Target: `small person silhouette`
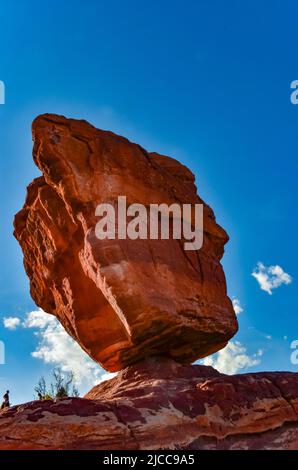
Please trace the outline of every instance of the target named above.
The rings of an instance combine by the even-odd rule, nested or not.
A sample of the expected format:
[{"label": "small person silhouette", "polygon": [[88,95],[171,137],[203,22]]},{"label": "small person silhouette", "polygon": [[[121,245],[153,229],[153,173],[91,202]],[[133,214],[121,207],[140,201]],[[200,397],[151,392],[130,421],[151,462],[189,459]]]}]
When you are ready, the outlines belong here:
[{"label": "small person silhouette", "polygon": [[39,400],[43,400],[43,397],[41,393],[39,391],[38,394],[38,398]]},{"label": "small person silhouette", "polygon": [[9,390],[7,390],[3,397],[3,401],[1,405],[1,409],[9,408],[10,407],[9,396]]}]

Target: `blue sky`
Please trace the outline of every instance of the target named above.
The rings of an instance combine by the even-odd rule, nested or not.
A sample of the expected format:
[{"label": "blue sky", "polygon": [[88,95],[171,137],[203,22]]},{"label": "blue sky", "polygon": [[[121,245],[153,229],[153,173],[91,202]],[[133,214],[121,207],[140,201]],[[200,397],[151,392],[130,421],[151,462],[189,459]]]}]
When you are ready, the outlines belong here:
[{"label": "blue sky", "polygon": [[[231,361],[244,354],[255,365],[240,368],[239,372],[263,370],[298,370],[298,366],[290,362],[290,342],[298,338],[297,311],[297,191],[298,107],[290,103],[290,82],[298,78],[297,44],[298,38],[297,22],[298,6],[296,1],[253,0],[249,2],[208,0],[170,1],[71,0],[44,2],[32,0],[1,0],[0,56],[0,79],[6,84],[6,104],[0,106],[0,160],[1,196],[0,340],[5,343],[6,363],[0,366],[0,393],[10,387],[13,404],[32,399],[34,386],[41,374],[47,375],[56,361],[46,364],[41,353],[32,357],[32,352],[39,351],[48,325],[28,327],[27,313],[37,309],[29,296],[29,285],[23,269],[21,251],[12,235],[13,216],[23,205],[26,186],[39,173],[32,160],[30,126],[35,115],[46,112],[87,119],[96,126],[122,134],[150,150],[171,155],[189,166],[195,174],[199,193],[214,209],[218,221],[231,235],[223,261],[230,297],[238,298],[243,310],[238,316],[240,327]],[[293,282],[279,286],[269,295],[251,274],[259,261],[268,266],[281,266]],[[14,330],[4,327],[3,318],[20,318],[20,325]],[[90,384],[83,378],[80,390],[87,390]],[[228,355],[215,360],[230,360]]]}]

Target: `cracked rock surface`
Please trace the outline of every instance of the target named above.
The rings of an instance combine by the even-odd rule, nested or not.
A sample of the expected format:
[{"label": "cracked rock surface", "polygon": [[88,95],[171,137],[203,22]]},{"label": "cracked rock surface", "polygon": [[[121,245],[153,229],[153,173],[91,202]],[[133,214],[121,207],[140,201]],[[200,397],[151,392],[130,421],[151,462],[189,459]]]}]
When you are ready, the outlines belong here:
[{"label": "cracked rock surface", "polygon": [[[228,236],[216,222],[213,210],[198,197],[193,175],[187,168],[172,158],[148,152],[138,145],[110,132],[99,130],[85,121],[67,119],[61,116],[47,114],[38,117],[33,124],[34,160],[43,174],[29,185],[25,206],[15,217],[15,235],[23,249],[25,269],[30,279],[30,290],[35,303],[45,311],[56,316],[67,331],[91,357],[109,371],[117,371],[146,357],[163,354],[183,363],[189,363],[223,348],[236,331],[238,326],[232,304],[227,295],[225,276],[220,262]],[[133,203],[143,204],[147,208],[151,204],[204,204],[204,239],[202,249],[194,251],[184,251],[183,240],[115,239],[100,240],[94,235],[98,219],[94,213],[98,204],[109,203],[115,206],[119,196],[126,196],[128,206]]]},{"label": "cracked rock surface", "polygon": [[196,365],[181,365],[170,359],[162,358],[153,358],[126,368],[114,378],[96,386],[83,398],[71,398],[54,401],[37,401],[14,407],[0,413],[0,449],[6,449],[150,449],[298,449],[298,374],[286,372],[265,372],[230,376],[221,374],[211,367]]}]

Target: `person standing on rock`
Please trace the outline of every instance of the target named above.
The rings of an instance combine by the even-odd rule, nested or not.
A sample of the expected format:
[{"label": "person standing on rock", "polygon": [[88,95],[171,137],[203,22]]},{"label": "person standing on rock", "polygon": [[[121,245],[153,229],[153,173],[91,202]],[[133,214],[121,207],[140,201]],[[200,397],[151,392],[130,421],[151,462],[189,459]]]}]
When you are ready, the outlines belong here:
[{"label": "person standing on rock", "polygon": [[1,405],[1,409],[9,408],[10,407],[9,396],[9,390],[7,390],[3,397],[3,401]]}]

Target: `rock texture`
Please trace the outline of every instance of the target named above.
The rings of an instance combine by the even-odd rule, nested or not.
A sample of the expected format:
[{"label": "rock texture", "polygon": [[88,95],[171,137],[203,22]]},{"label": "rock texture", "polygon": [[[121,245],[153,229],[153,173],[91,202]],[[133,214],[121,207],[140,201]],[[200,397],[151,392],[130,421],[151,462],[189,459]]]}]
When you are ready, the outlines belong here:
[{"label": "rock texture", "polygon": [[298,373],[270,372],[229,376],[221,374],[211,367],[182,365],[165,358],[153,358],[136,365],[131,366],[120,372],[118,376],[95,387],[86,395],[85,399],[77,398],[32,402],[0,412],[0,449],[103,449],[107,450],[158,449],[298,449]]},{"label": "rock texture", "polygon": [[25,267],[30,280],[31,296],[41,308],[57,317],[68,332],[90,356],[108,370],[115,371],[151,355],[162,354],[187,364],[222,348],[237,330],[237,322],[231,302],[227,296],[225,277],[220,262],[228,236],[216,222],[212,209],[204,203],[204,245],[199,251],[184,251],[182,240],[98,240],[95,235],[96,218],[95,209],[99,203],[116,203],[118,196],[126,195],[128,204],[141,203],[147,206],[152,203],[203,203],[196,191],[193,174],[176,160],[154,153],[148,153],[138,145],[112,133],[99,130],[85,122],[54,115],[42,115],[33,122],[34,159],[43,175],[31,182],[24,207],[15,217],[15,235],[23,250]]}]

